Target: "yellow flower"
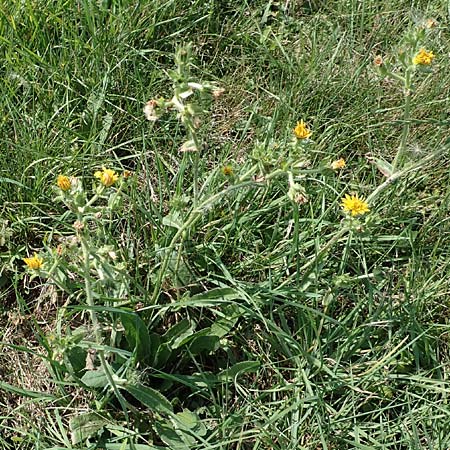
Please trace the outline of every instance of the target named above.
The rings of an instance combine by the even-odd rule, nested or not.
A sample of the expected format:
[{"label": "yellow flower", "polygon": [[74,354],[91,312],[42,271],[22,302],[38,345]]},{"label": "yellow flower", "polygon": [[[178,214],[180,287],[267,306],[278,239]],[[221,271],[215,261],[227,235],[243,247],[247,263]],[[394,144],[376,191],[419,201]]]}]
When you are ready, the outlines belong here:
[{"label": "yellow flower", "polygon": [[362,215],[366,213],[370,210],[367,202],[359,198],[357,193],[352,195],[346,194],[342,201],[341,205],[344,211],[349,213],[353,216]]},{"label": "yellow flower", "polygon": [[418,54],[414,56],[413,60],[413,64],[418,65],[430,65],[435,57],[435,56],[432,51],[427,51],[423,48],[419,50]]},{"label": "yellow flower", "polygon": [[94,173],[94,177],[99,179],[102,184],[107,187],[111,186],[117,181],[119,177],[114,170],[104,168],[103,166],[102,171],[97,171]]},{"label": "yellow flower", "polygon": [[70,178],[64,175],[58,175],[56,185],[63,191],[68,191],[71,187],[71,182]]},{"label": "yellow flower", "polygon": [[233,169],[231,165],[225,165],[222,169],[222,173],[226,176],[230,176],[233,175]]},{"label": "yellow flower", "polygon": [[346,165],[345,159],[341,158],[337,160],[336,160],[331,163],[331,168],[334,170],[336,170],[344,168]]},{"label": "yellow flower", "polygon": [[38,270],[42,267],[43,263],[43,258],[39,257],[35,252],[34,256],[29,258],[23,258],[23,260],[27,267],[34,270]]},{"label": "yellow flower", "polygon": [[293,131],[294,131],[295,136],[299,139],[304,139],[309,138],[312,134],[311,130],[306,126],[303,120],[299,121],[296,126]]}]

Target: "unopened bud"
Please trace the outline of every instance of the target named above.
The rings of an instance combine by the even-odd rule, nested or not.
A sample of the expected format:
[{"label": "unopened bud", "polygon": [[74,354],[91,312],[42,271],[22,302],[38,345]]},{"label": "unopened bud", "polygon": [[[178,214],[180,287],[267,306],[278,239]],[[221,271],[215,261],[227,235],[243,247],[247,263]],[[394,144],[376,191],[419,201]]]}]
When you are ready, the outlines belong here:
[{"label": "unopened bud", "polygon": [[225,89],[223,88],[217,88],[212,91],[212,95],[214,99],[218,99],[219,98],[225,93]]},{"label": "unopened bud", "polygon": [[151,121],[155,122],[154,121],[158,120],[158,116],[156,113],[157,100],[151,100],[146,103],[146,104],[143,110],[144,113],[147,120]]},{"label": "unopened bud", "polygon": [[74,229],[78,232],[81,232],[84,228],[84,223],[82,221],[78,220],[76,220],[73,225]]},{"label": "unopened bud", "polygon": [[379,55],[378,55],[374,58],[373,62],[375,66],[380,67],[384,64],[383,58]]}]

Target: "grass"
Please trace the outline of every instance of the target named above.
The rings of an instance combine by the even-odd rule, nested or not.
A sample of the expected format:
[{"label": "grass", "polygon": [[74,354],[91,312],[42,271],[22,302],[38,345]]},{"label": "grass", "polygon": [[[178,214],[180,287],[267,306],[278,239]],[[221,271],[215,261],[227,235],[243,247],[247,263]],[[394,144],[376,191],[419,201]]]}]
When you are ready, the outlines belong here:
[{"label": "grass", "polygon": [[[0,348],[0,449],[272,449],[450,449],[449,259],[448,90],[447,2],[308,1],[302,2],[246,1],[161,1],[52,2],[16,0],[0,5],[2,105],[0,168]],[[407,33],[418,29],[430,17],[439,25],[428,31],[422,45],[436,54],[430,73],[415,73],[410,118],[405,115],[405,95],[400,83],[377,73],[372,60],[379,54],[401,74],[398,51],[408,47]],[[351,221],[341,210],[341,198],[352,191],[368,199],[376,191],[368,214]],[[181,100],[202,108],[192,116],[164,103],[187,88],[184,81],[205,82],[205,90]],[[384,171],[397,156],[403,133],[406,137],[395,171],[417,165],[387,186]],[[104,166],[115,170],[121,179],[111,187],[105,187],[92,175]],[[312,141],[295,140],[292,130],[302,118],[313,131]],[[156,122],[146,121],[142,109],[150,98],[158,101],[161,115]],[[25,269],[23,260],[35,252],[46,261],[41,271]],[[60,173],[78,179],[65,194],[55,184]],[[188,57],[176,51],[191,42],[192,58],[176,76],[172,70]],[[181,145],[190,138],[203,142],[201,152],[179,152]],[[210,99],[208,83],[226,90],[218,99]],[[343,156],[347,167],[335,172],[328,165]],[[96,194],[90,208],[80,209]]]}]

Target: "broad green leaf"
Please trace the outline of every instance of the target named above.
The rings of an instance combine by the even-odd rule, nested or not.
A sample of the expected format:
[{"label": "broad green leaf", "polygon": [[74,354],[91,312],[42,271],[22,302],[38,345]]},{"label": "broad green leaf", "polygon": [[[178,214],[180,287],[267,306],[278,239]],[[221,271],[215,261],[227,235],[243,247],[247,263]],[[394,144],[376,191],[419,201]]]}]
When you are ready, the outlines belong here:
[{"label": "broad green leaf", "polygon": [[189,346],[191,353],[195,355],[205,351],[209,353],[217,350],[220,346],[220,342],[219,337],[211,334],[206,334],[208,335],[203,335],[195,336],[192,340]]},{"label": "broad green leaf", "polygon": [[167,343],[166,343],[159,345],[155,358],[154,365],[158,368],[160,368],[164,366],[169,359],[172,354],[172,351]]},{"label": "broad green leaf", "polygon": [[98,388],[102,388],[108,385],[108,380],[106,375],[102,368],[95,370],[90,370],[85,373],[81,379],[82,382],[89,387]]},{"label": "broad green leaf", "polygon": [[111,113],[107,112],[103,118],[102,123],[102,128],[99,134],[98,143],[99,148],[104,145],[108,136],[109,131],[111,127],[113,119],[113,117]]},{"label": "broad green leaf", "polygon": [[86,413],[74,417],[70,420],[69,424],[69,428],[71,433],[71,440],[73,445],[75,445],[86,440],[88,438],[94,435],[101,429],[109,423],[106,419],[99,415],[95,413]]},{"label": "broad green leaf", "polygon": [[179,213],[176,211],[174,211],[165,216],[162,221],[163,225],[168,226],[175,228],[179,230],[183,225],[183,223]]},{"label": "broad green leaf", "polygon": [[197,294],[185,300],[186,303],[189,303],[189,306],[205,306],[205,304],[209,304],[216,305],[221,304],[235,300],[242,299],[242,293],[235,289],[231,288],[215,288],[215,289]]},{"label": "broad green leaf", "polygon": [[86,357],[87,353],[86,350],[78,346],[74,346],[65,352],[66,365],[71,373],[73,375],[79,377],[84,369],[86,364]]},{"label": "broad green leaf", "polygon": [[239,307],[234,307],[234,305],[230,305],[224,308],[224,312],[225,316],[215,321],[211,327],[211,334],[215,335],[221,338],[228,334],[236,324],[241,316],[241,312]]},{"label": "broad green leaf", "polygon": [[184,344],[186,339],[193,334],[194,330],[193,326],[189,320],[184,319],[179,322],[173,326],[165,333],[164,337],[166,341],[170,346],[171,348],[175,349]]},{"label": "broad green leaf", "polygon": [[218,374],[218,378],[222,381],[233,381],[237,376],[241,374],[250,372],[254,372],[258,370],[260,366],[260,361],[243,361],[236,364],[230,368],[223,371]]},{"label": "broad green leaf", "polygon": [[149,364],[153,366],[157,365],[156,364],[158,352],[160,351],[161,341],[161,337],[157,334],[152,332],[149,336],[150,341],[151,355],[149,355]]},{"label": "broad green leaf", "polygon": [[186,319],[182,319],[182,320],[176,323],[176,324],[169,328],[169,330],[163,335],[165,342],[169,342],[176,337],[181,333],[182,333],[191,327],[191,325],[190,321]]},{"label": "broad green leaf", "polygon": [[125,314],[120,317],[125,330],[125,336],[130,347],[136,351],[136,357],[138,361],[150,360],[152,352],[151,341],[148,329],[146,325],[139,316],[138,314]]},{"label": "broad green leaf", "polygon": [[204,437],[208,431],[203,423],[199,418],[197,414],[187,409],[184,409],[183,412],[178,413],[172,418],[172,422],[176,428],[192,432],[196,436]]},{"label": "broad green leaf", "polygon": [[200,374],[187,375],[177,374],[160,373],[152,375],[155,378],[157,378],[183,384],[188,387],[193,391],[196,391],[214,387],[219,381],[216,375],[209,372],[203,372]]},{"label": "broad green leaf", "polygon": [[367,157],[368,161],[375,165],[378,169],[385,177],[389,178],[393,173],[393,166],[388,162],[381,158],[374,157],[370,155],[365,156]]},{"label": "broad green leaf", "polygon": [[106,450],[167,450],[167,448],[165,447],[155,446],[151,446],[143,444],[130,444],[124,443],[120,444],[116,443],[105,443],[107,444],[102,444],[104,445]]},{"label": "broad green leaf", "polygon": [[167,398],[157,391],[149,387],[144,386],[140,384],[125,384],[124,389],[132,395],[136,399],[149,408],[158,412],[168,414],[173,413],[173,409],[172,405]]},{"label": "broad green leaf", "polygon": [[188,446],[176,432],[170,424],[162,424],[157,422],[155,425],[156,431],[159,436],[164,443],[172,450],[190,450],[190,446]]}]

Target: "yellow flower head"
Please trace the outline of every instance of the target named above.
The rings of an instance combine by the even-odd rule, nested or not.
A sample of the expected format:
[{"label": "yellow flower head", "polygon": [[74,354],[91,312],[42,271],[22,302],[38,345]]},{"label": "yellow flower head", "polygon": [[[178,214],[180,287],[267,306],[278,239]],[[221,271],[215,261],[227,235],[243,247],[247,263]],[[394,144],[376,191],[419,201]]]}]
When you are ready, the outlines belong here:
[{"label": "yellow flower head", "polygon": [[362,215],[366,213],[370,210],[367,202],[359,198],[357,193],[352,195],[346,194],[342,201],[341,205],[344,211],[349,213],[354,216]]},{"label": "yellow flower head", "polygon": [[39,257],[35,252],[34,256],[29,258],[23,258],[23,260],[27,267],[33,270],[38,270],[42,267],[43,263],[43,258]]},{"label": "yellow flower head", "polygon": [[344,168],[346,165],[345,159],[341,158],[337,160],[336,160],[331,163],[331,168],[334,170],[336,170]]},{"label": "yellow flower head", "polygon": [[222,169],[222,173],[226,176],[230,176],[233,175],[233,169],[231,165],[225,165]]},{"label": "yellow flower head", "polygon": [[68,191],[71,187],[71,182],[70,178],[64,175],[58,175],[56,185],[63,191]]},{"label": "yellow flower head", "polygon": [[309,138],[312,134],[312,132],[305,124],[303,120],[299,121],[296,126],[293,131],[294,131],[295,136],[299,139],[305,139]]},{"label": "yellow flower head", "polygon": [[413,60],[413,64],[418,65],[430,65],[435,57],[435,56],[432,51],[428,51],[423,48],[419,50],[419,52],[414,56]]},{"label": "yellow flower head", "polygon": [[111,186],[117,181],[119,177],[114,170],[104,168],[103,166],[102,171],[97,171],[94,173],[94,177],[99,179],[102,184],[107,187]]}]

